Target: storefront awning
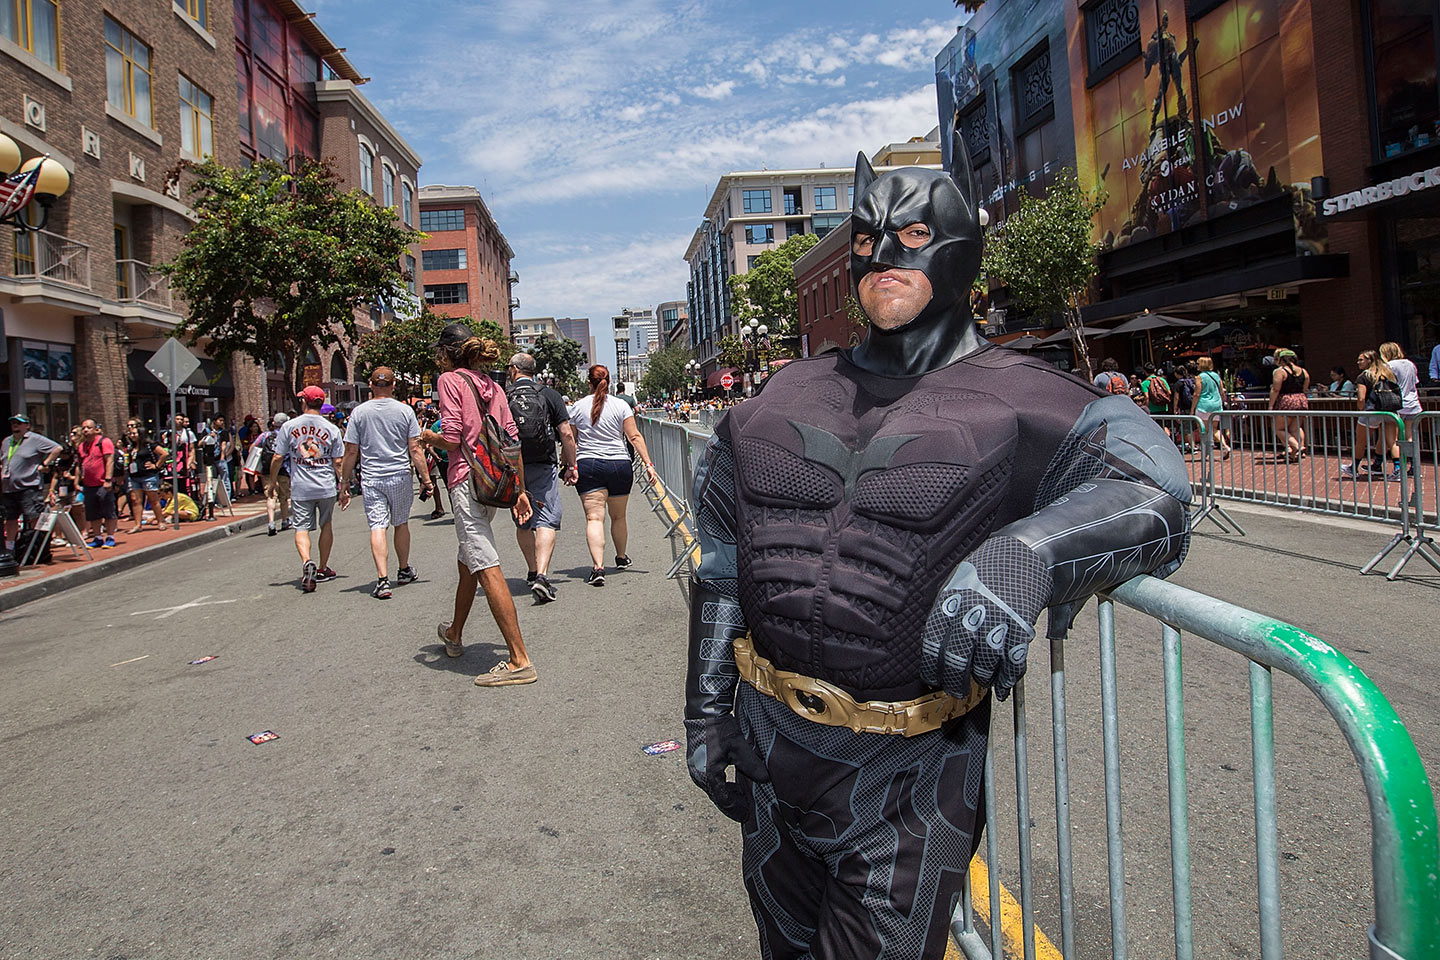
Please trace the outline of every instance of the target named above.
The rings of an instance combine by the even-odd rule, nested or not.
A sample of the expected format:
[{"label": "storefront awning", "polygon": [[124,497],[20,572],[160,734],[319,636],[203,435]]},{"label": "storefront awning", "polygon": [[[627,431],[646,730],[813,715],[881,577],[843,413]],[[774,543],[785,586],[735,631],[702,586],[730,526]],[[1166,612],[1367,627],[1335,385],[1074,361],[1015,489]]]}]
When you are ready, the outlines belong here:
[{"label": "storefront awning", "polygon": [[734,367],[724,367],[718,369],[710,374],[706,379],[706,388],[718,388],[721,384],[721,377],[728,372],[738,383],[741,379],[740,370]]},{"label": "storefront awning", "polygon": [[1349,276],[1349,254],[1337,253],[1297,257],[1248,268],[1239,268],[1207,274],[1203,278],[1176,283],[1081,307],[1082,322],[1086,324],[1122,316],[1132,316],[1146,309],[1174,308],[1191,302],[1207,300],[1230,294],[1248,293],[1258,295],[1269,289],[1302,283]]},{"label": "storefront awning", "polygon": [[[231,374],[212,359],[200,358],[200,366],[181,386],[177,393],[182,396],[194,396],[204,398],[233,398],[235,393]],[[131,394],[168,397],[168,389],[144,366],[150,355],[150,351],[138,350],[130,353],[127,359],[128,392]]]}]

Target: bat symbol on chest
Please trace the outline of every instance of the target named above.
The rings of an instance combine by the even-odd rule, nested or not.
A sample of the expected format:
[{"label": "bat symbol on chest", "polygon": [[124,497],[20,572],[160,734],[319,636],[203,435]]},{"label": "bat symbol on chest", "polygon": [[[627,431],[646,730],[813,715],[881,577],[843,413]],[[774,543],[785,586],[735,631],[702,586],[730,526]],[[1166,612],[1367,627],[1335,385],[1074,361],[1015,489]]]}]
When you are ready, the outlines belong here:
[{"label": "bat symbol on chest", "polygon": [[803,441],[803,459],[832,470],[842,478],[846,500],[850,499],[860,477],[866,472],[888,468],[898,450],[911,441],[919,439],[919,435],[899,435],[874,438],[862,449],[853,449],[838,437],[819,427],[789,421]]}]

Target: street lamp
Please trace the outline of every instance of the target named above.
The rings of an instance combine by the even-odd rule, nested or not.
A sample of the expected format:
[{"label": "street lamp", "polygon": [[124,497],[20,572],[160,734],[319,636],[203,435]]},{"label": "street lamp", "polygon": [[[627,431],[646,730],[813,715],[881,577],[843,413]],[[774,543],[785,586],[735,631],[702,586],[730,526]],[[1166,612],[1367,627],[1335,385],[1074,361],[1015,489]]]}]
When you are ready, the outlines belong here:
[{"label": "street lamp", "polygon": [[[70,176],[61,164],[47,155],[33,158],[21,164],[21,152],[17,144],[9,137],[0,132],[0,177],[7,178],[0,188],[0,223],[9,223],[18,230],[37,231],[43,229],[48,220],[50,209],[58,198],[66,193],[70,185]],[[32,199],[42,208],[39,223],[31,224],[23,214]]]},{"label": "street lamp", "polygon": [[686,363],[684,368],[686,372],[691,394],[697,391],[700,372],[702,368],[700,363],[696,360],[692,359]]},{"label": "street lamp", "polygon": [[764,339],[768,337],[769,327],[752,319],[741,327],[742,337],[749,342],[752,351],[751,370],[751,377],[752,389],[756,382],[756,377],[760,369],[760,348],[763,340],[768,351],[768,342]]}]

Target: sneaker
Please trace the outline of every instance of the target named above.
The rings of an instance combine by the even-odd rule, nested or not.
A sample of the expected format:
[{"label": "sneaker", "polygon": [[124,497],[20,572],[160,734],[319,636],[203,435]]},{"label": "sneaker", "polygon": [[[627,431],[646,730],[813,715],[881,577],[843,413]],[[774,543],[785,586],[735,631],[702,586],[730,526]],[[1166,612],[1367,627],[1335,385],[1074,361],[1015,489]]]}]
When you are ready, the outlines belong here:
[{"label": "sneaker", "polygon": [[1349,464],[1341,464],[1340,469],[1340,477],[1343,479],[1354,479],[1356,475],[1353,467]]},{"label": "sneaker", "polygon": [[546,575],[538,575],[531,586],[531,591],[538,603],[545,603],[557,599],[558,593]]},{"label": "sneaker", "polygon": [[88,541],[88,546],[93,549],[97,549],[102,547],[104,540],[98,536]]},{"label": "sneaker", "polygon": [[326,566],[317,569],[315,578],[317,582],[327,582],[336,579],[338,575],[333,569]]},{"label": "sneaker", "polygon": [[445,621],[437,624],[437,637],[442,640],[447,657],[456,658],[463,656],[464,650],[463,644],[458,640],[451,641],[446,633],[451,626],[451,622]]},{"label": "sneaker", "polygon": [[280,529],[282,531],[288,531],[292,529],[290,522],[287,520],[282,522]]},{"label": "sneaker", "polygon": [[404,585],[412,583],[418,580],[418,575],[410,565],[399,569],[396,580],[397,585]]},{"label": "sneaker", "polygon": [[271,523],[267,525],[267,536],[272,537],[276,536],[278,531],[275,524]]},{"label": "sneaker", "polygon": [[537,671],[533,664],[520,668],[511,668],[506,661],[501,661],[488,672],[475,678],[474,684],[478,686],[497,686],[534,683],[538,678]]},{"label": "sneaker", "polygon": [[1385,474],[1385,481],[1388,482],[1398,483],[1402,481],[1402,476],[1400,470],[1395,470]]},{"label": "sneaker", "polygon": [[372,597],[379,599],[387,599],[391,598],[391,585],[388,577],[381,577],[377,579],[375,586],[372,591]]},{"label": "sneaker", "polygon": [[304,564],[302,570],[301,587],[302,591],[308,593],[312,592],[316,589],[317,575],[317,566],[313,561],[309,561]]},{"label": "sneaker", "polygon": [[[113,537],[107,536],[103,542],[102,547],[107,549],[116,547],[116,542]],[[1398,472],[1397,474],[1397,480],[1398,478]]]},{"label": "sneaker", "polygon": [[586,583],[593,586],[603,586],[605,582],[605,578],[603,568],[593,568],[586,579]]},{"label": "sneaker", "polygon": [[538,575],[537,571],[527,571],[526,580],[527,585],[532,585],[536,582]]},{"label": "sneaker", "polygon": [[617,555],[615,561],[615,565],[622,570],[629,568],[632,564],[632,560],[626,556],[621,556]]}]

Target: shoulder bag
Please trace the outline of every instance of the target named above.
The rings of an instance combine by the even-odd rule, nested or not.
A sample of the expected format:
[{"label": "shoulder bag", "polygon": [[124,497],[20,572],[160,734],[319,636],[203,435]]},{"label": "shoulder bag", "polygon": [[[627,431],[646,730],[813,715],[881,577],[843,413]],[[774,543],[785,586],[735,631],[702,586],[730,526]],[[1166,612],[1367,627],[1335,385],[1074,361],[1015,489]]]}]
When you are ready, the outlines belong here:
[{"label": "shoulder bag", "polygon": [[476,501],[489,506],[509,508],[515,506],[523,489],[520,444],[508,438],[492,414],[485,412],[486,406],[471,375],[464,371],[456,371],[469,387],[482,417],[480,436],[473,449],[462,439],[459,447],[469,467],[469,478],[473,497]]}]

